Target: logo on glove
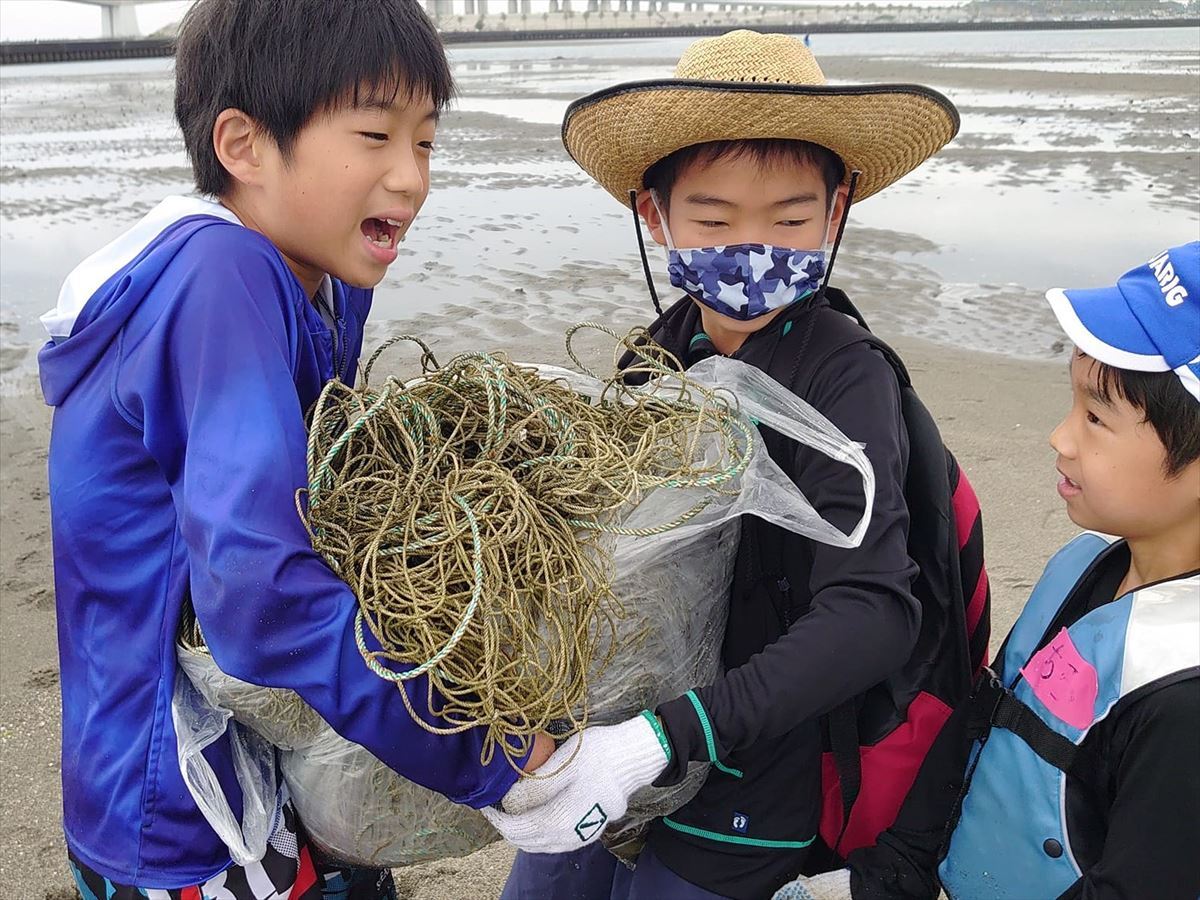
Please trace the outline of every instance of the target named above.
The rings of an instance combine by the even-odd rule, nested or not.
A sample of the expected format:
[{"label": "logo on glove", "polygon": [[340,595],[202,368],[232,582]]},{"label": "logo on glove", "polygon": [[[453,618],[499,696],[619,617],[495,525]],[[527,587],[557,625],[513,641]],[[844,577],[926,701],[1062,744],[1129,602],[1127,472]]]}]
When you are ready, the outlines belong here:
[{"label": "logo on glove", "polygon": [[597,802],[576,825],[575,830],[581,841],[585,843],[591,840],[604,827],[608,820],[607,814]]}]

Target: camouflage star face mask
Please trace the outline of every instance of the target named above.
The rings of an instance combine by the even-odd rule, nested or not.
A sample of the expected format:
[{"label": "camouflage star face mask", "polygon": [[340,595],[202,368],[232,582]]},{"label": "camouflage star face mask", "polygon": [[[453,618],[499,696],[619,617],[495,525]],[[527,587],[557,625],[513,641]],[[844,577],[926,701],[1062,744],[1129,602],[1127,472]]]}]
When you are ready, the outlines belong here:
[{"label": "camouflage star face mask", "polygon": [[711,248],[677,249],[669,251],[668,272],[673,285],[720,314],[739,320],[750,320],[809,297],[817,291],[824,275],[826,258],[824,251],[804,251],[759,244],[739,244]]},{"label": "camouflage star face mask", "polygon": [[811,296],[819,289],[826,270],[827,255],[824,250],[802,250],[752,243],[702,248],[676,248],[666,225],[666,217],[660,209],[668,250],[668,271],[672,285],[721,315],[744,321],[751,320]]}]

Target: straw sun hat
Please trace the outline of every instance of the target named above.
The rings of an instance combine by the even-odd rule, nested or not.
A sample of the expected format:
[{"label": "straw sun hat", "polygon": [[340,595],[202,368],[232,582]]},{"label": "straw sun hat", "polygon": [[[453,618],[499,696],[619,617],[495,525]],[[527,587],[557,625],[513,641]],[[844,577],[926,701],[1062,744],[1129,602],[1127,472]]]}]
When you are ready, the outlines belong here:
[{"label": "straw sun hat", "polygon": [[612,195],[628,206],[630,189],[643,189],[643,175],[650,166],[681,148],[711,141],[765,138],[802,139],[828,148],[838,154],[848,169],[861,171],[856,197],[862,200],[893,183],[942,149],[957,133],[960,119],[952,102],[928,87],[904,84],[830,86],[808,48],[791,36],[737,30],[719,37],[698,40],[687,49],[677,64],[674,78],[626,83],[585,96],[567,107],[561,137],[571,157]]}]

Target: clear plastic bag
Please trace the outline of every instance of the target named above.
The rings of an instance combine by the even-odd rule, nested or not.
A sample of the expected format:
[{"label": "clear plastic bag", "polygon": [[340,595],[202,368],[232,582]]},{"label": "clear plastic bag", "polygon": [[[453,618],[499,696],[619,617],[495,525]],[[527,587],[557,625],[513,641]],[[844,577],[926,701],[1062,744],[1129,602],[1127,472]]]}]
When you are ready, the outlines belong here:
[{"label": "clear plastic bag", "polygon": [[[835,546],[857,547],[869,522],[874,496],[874,473],[862,449],[802,400],[757,368],[723,357],[712,357],[688,369],[687,379],[727,393],[745,416],[855,469],[861,475],[866,503],[862,517],[849,536],[823,521],[792,481],[767,454],[757,431],[753,431],[756,447],[751,463],[731,494],[714,496],[701,490],[660,489],[647,496],[622,523],[626,528],[643,528],[678,517],[703,498],[711,501],[701,514],[679,527],[650,538],[618,537],[613,544],[614,593],[625,608],[626,616],[617,626],[614,656],[609,666],[590,680],[589,722],[612,725],[715,680],[721,674],[721,651],[742,514],[752,514],[786,529]],[[645,828],[652,819],[674,812],[694,797],[707,777],[708,765],[693,762],[682,782],[666,788],[644,787],[632,796],[626,815],[605,829],[604,844],[617,855],[629,861],[639,852]],[[538,365],[543,377],[561,379],[581,394],[598,397],[603,383],[570,370]],[[678,393],[683,384],[675,377],[661,378],[648,388],[668,396]],[[718,452],[714,442],[706,452]]]},{"label": "clear plastic bag", "polygon": [[[651,709],[695,687],[712,683],[721,673],[721,654],[734,561],[740,533],[739,519],[732,519],[684,539],[658,545],[661,554],[656,561],[634,559],[637,539],[618,539],[614,555],[617,577],[612,587],[625,609],[625,617],[617,623],[612,662],[591,681],[589,720],[595,724],[617,724],[644,709]],[[656,817],[671,814],[696,795],[708,774],[709,764],[692,762],[684,779],[669,788],[643,787],[632,796],[625,816],[609,825],[602,840],[616,855],[628,860],[640,851],[646,826]]]},{"label": "clear plastic bag", "polygon": [[[251,685],[223,673],[209,654],[177,645],[180,670],[173,706],[181,767],[187,784],[200,809],[240,865],[262,858],[273,819],[280,775],[310,839],[330,857],[358,865],[402,866],[424,861],[466,855],[500,838],[481,814],[401,777],[362,747],[342,738],[292,691]],[[239,784],[243,792],[245,812],[240,822],[236,819],[201,751],[223,734],[230,727]],[[276,746],[281,751],[276,769]]]},{"label": "clear plastic bag", "polygon": [[329,857],[360,865],[399,867],[431,860],[465,856],[499,839],[499,835],[480,813],[401,777],[363,748],[345,740],[330,729],[316,743],[282,753],[280,763],[291,796],[309,837]]},{"label": "clear plastic bag", "polygon": [[[177,671],[172,704],[172,718],[177,740],[177,754],[183,779],[206,819],[227,846],[235,863],[244,866],[262,859],[278,813],[279,797],[275,750],[267,740],[252,729],[232,720],[230,710],[213,701],[182,671]],[[203,750],[229,731],[235,771],[243,797],[243,814],[240,821],[236,818],[212,768],[203,755]]]},{"label": "clear plastic bag", "polygon": [[[648,528],[678,519],[704,500],[705,508],[676,528],[647,537],[613,536],[605,547],[612,557],[613,591],[626,613],[617,625],[610,663],[590,676],[588,720],[598,725],[619,722],[718,678],[721,670],[721,651],[741,515],[752,514],[799,534],[839,547],[857,547],[870,519],[875,477],[862,449],[791,392],[754,367],[716,356],[688,370],[687,379],[725,392],[744,415],[854,468],[861,475],[866,502],[862,519],[848,536],[823,520],[767,454],[756,429],[749,429],[756,446],[750,464],[737,482],[720,490],[661,488],[648,493],[621,523],[627,529]],[[280,770],[309,837],[330,855],[350,863],[388,866],[465,855],[499,838],[480,814],[400,777],[364,749],[341,738],[291,692],[244,684],[221,673],[210,657],[180,648],[182,668],[199,689],[176,716],[180,745],[197,746],[231,716],[282,749]],[[666,789],[647,787],[635,793],[626,816],[606,831],[606,845],[624,857],[636,852],[644,826],[655,817],[672,813],[695,795],[706,776],[707,765],[694,764],[681,784]],[[245,816],[240,826],[212,797],[215,783],[197,788],[187,783],[221,838],[248,846],[262,827]],[[605,392],[603,381],[565,369],[537,365],[543,377],[564,381],[580,394],[596,398]],[[667,376],[645,388],[672,395],[684,388],[679,379]],[[715,438],[697,451],[707,455],[722,452]],[[195,708],[197,696],[212,705],[207,717]]]}]

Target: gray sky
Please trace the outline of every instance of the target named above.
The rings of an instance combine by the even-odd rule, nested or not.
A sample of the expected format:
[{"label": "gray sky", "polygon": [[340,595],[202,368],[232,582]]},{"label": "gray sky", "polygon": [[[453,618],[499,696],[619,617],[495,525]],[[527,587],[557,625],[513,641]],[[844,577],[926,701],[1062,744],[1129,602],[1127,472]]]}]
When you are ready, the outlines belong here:
[{"label": "gray sky", "polygon": [[[95,6],[61,0],[0,0],[0,40],[23,40],[77,38],[97,38],[101,36],[101,9]],[[142,33],[150,33],[180,18],[191,4],[191,0],[169,0],[171,1],[142,4],[135,8]]]}]

